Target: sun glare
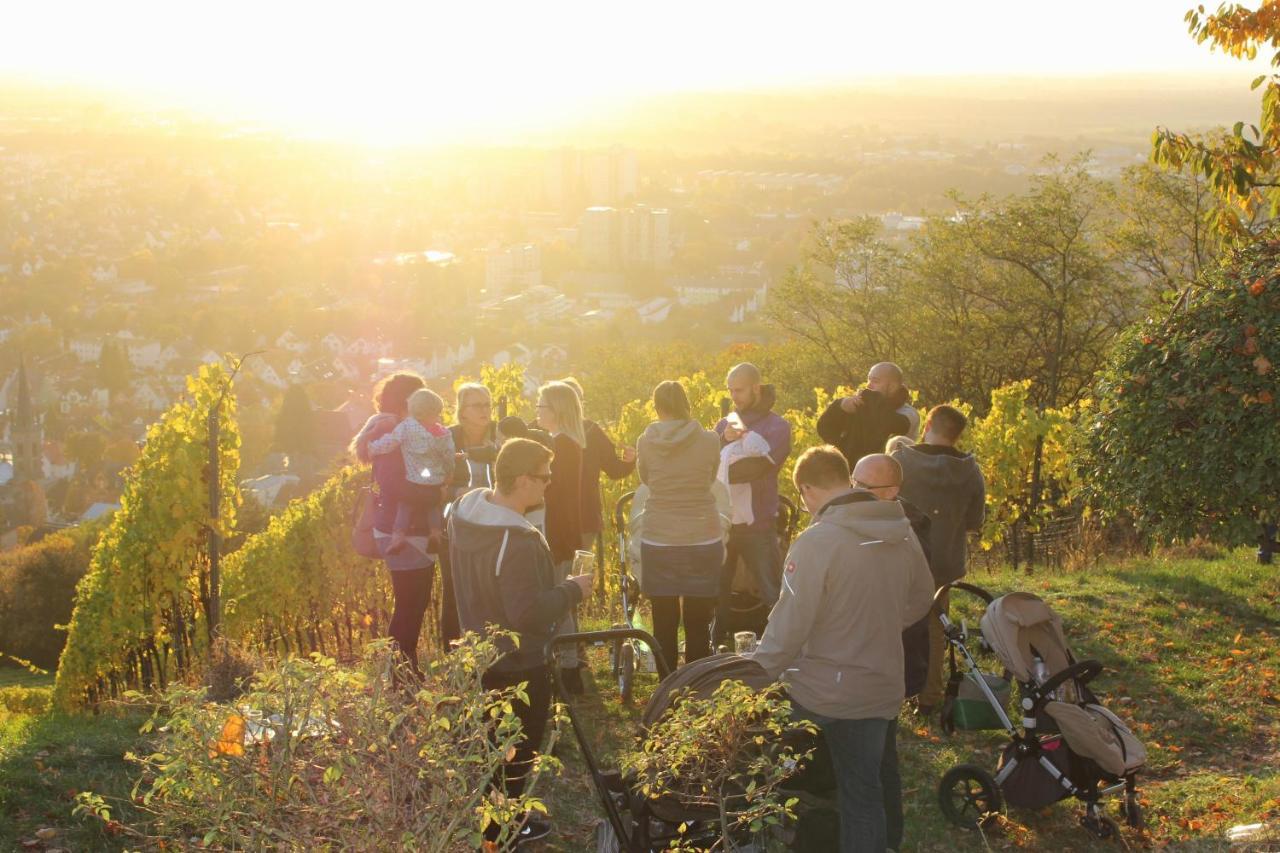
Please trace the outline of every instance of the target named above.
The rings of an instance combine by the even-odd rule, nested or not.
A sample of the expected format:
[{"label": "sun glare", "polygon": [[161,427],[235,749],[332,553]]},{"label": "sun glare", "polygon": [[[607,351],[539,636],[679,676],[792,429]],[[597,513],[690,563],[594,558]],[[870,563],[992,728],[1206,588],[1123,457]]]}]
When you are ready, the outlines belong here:
[{"label": "sun glare", "polygon": [[770,4],[687,3],[603,4],[561,0],[540,4],[445,5],[376,0],[357,7],[229,0],[213,15],[193,5],[142,0],[125,5],[53,0],[6,10],[8,30],[24,34],[0,51],[0,76],[86,85],[219,113],[254,116],[298,132],[382,144],[410,141],[456,141],[480,135],[492,140],[610,108],[631,97],[677,91],[795,87],[897,77],[1015,76],[1228,71],[1248,72],[1242,65],[1198,48],[1168,0],[1127,0],[1122,4],[1083,3],[1072,6],[991,0],[978,10],[936,0],[920,0],[907,16],[900,7],[798,0],[782,9]]}]

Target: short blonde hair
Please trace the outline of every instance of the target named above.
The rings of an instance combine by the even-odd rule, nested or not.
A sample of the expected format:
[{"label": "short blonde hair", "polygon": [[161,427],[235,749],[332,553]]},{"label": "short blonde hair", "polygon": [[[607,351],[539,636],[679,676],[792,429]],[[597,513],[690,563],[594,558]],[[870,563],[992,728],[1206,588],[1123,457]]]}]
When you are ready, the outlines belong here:
[{"label": "short blonde hair", "polygon": [[565,434],[580,446],[586,448],[585,432],[580,398],[571,386],[561,381],[554,381],[544,384],[539,390],[539,400],[547,405],[554,414],[559,431]]},{"label": "short blonde hair", "polygon": [[477,382],[467,382],[458,386],[455,392],[456,407],[454,414],[455,421],[460,420],[461,410],[468,405],[472,397],[482,397],[492,405],[492,394],[486,386]]},{"label": "short blonde hair", "polygon": [[914,445],[916,443],[911,437],[904,435],[897,435],[889,438],[886,443],[884,453],[891,454],[900,449]]},{"label": "short blonde hair", "polygon": [[444,401],[437,393],[426,388],[421,388],[409,396],[408,403],[409,414],[416,420],[420,421],[431,420],[439,418],[444,408]]}]

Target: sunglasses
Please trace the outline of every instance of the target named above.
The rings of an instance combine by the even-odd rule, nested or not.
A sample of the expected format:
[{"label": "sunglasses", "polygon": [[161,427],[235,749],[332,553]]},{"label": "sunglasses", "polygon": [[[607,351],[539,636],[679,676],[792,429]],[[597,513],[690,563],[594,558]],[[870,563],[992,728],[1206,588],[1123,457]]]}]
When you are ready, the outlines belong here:
[{"label": "sunglasses", "polygon": [[860,481],[854,480],[854,485],[865,490],[871,490],[883,488],[889,488],[894,487],[894,484],[890,484],[874,485],[865,483]]}]

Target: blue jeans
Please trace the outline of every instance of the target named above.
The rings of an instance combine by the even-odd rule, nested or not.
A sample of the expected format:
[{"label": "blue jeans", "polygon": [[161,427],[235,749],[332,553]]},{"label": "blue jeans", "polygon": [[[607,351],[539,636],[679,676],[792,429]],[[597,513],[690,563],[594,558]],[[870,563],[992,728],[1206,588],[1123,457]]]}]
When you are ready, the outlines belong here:
[{"label": "blue jeans", "polygon": [[721,573],[715,632],[717,643],[728,639],[730,619],[730,598],[733,578],[740,558],[749,575],[754,580],[766,609],[771,609],[779,598],[781,586],[782,560],[776,529],[771,524],[767,529],[754,529],[744,525],[735,525],[731,528],[727,545],[725,562]]},{"label": "blue jeans", "polygon": [[816,714],[798,705],[792,700],[794,717],[814,721],[821,729],[830,754],[837,781],[841,853],[882,852],[889,848],[898,849],[901,845],[903,830],[901,786],[896,749],[896,719],[871,718],[854,720],[836,719]]}]

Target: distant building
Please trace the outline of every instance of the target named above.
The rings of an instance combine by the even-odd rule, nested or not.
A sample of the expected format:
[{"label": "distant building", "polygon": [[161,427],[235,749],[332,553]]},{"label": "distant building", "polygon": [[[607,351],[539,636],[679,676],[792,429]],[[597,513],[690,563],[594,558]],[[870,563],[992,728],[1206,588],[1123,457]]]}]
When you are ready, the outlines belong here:
[{"label": "distant building", "polygon": [[604,206],[589,207],[584,211],[579,229],[580,248],[585,262],[588,266],[600,269],[609,269],[617,266],[620,261],[620,233],[618,212],[615,208]]},{"label": "distant building", "polygon": [[538,245],[527,244],[519,246],[512,246],[488,249],[484,252],[486,293],[490,298],[524,291],[542,284],[541,253]]}]

